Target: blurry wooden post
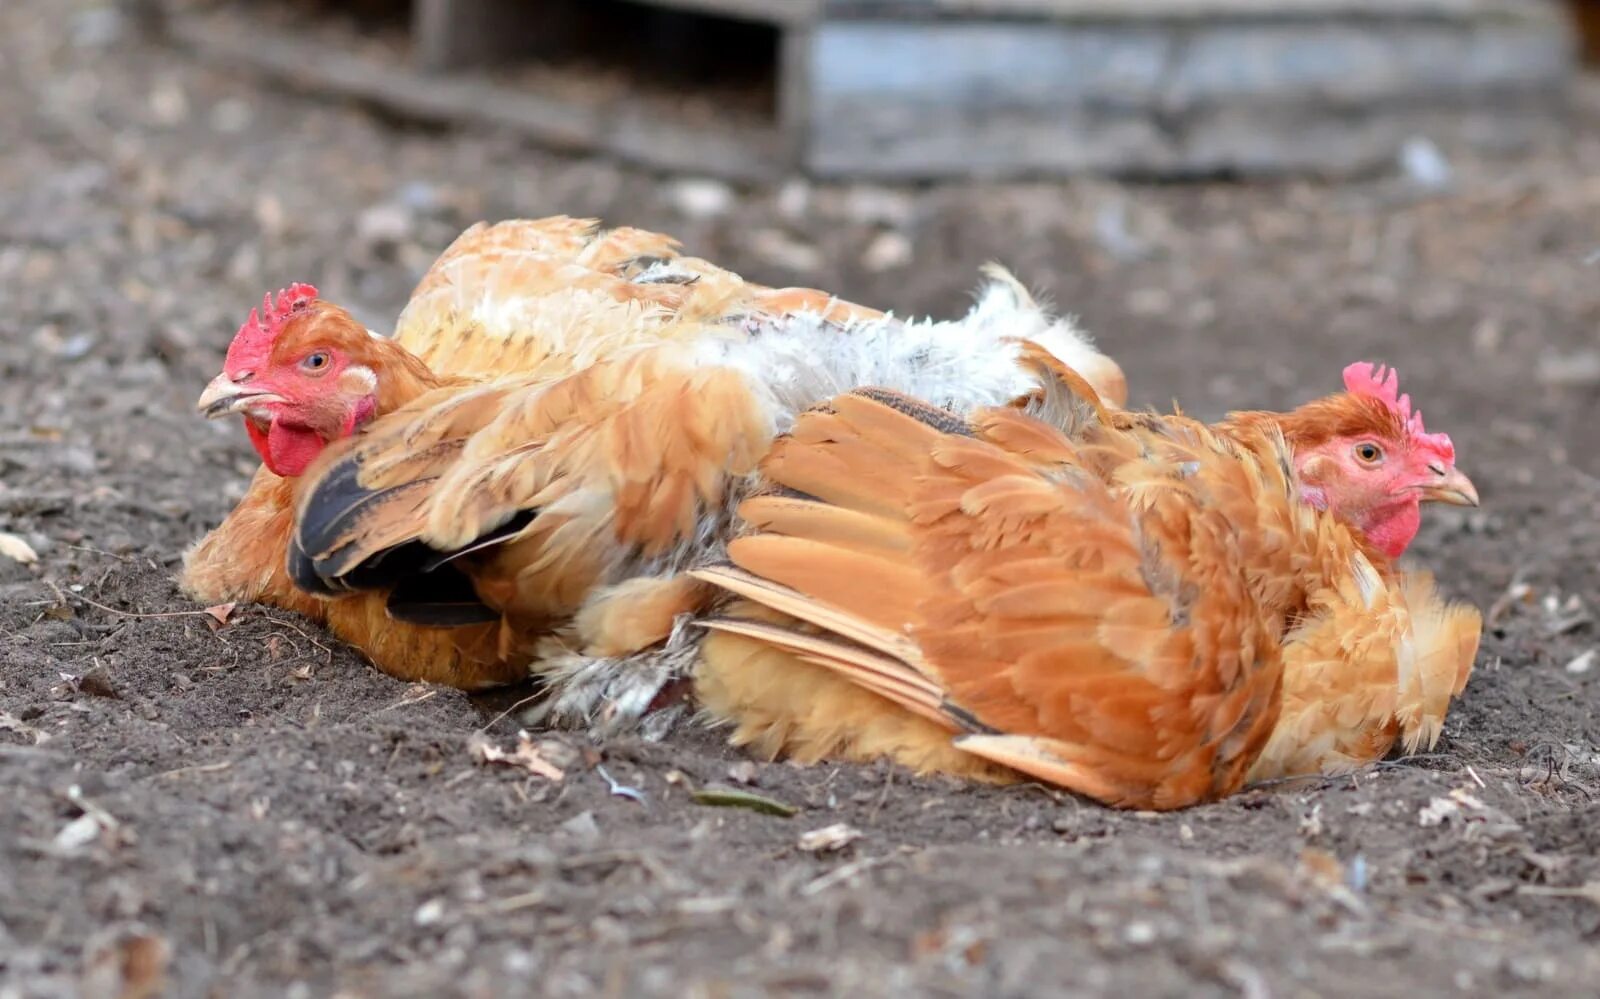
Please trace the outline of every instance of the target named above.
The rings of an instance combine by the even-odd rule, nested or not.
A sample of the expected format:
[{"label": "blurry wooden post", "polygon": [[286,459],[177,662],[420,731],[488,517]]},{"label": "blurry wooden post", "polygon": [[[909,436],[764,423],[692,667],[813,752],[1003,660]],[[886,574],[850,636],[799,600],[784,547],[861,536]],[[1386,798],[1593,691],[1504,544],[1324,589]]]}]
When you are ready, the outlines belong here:
[{"label": "blurry wooden post", "polygon": [[1583,43],[1584,59],[1591,63],[1600,63],[1600,3],[1595,0],[1568,0]]},{"label": "blurry wooden post", "polygon": [[412,32],[415,62],[423,71],[437,72],[503,62],[514,57],[528,55],[567,35],[576,6],[564,3],[530,3],[523,0],[414,0]]}]

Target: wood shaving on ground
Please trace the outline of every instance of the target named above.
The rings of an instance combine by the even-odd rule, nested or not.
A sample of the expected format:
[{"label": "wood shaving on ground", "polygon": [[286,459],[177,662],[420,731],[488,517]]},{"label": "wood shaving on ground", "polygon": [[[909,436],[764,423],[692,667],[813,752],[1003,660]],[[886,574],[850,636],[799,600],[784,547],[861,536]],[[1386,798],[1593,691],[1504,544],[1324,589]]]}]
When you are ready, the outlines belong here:
[{"label": "wood shaving on ground", "polygon": [[0,554],[23,565],[30,565],[38,562],[38,555],[29,543],[19,536],[5,532],[0,532]]},{"label": "wood shaving on ground", "polygon": [[797,844],[801,850],[813,853],[822,853],[838,851],[862,838],[864,834],[858,829],[844,823],[837,823],[804,833],[799,838]]},{"label": "wood shaving on ground", "polygon": [[564,780],[565,772],[544,758],[530,734],[525,731],[519,731],[517,748],[509,752],[498,747],[483,733],[475,733],[468,739],[468,751],[477,762],[484,764],[499,764],[519,767],[532,774],[554,781]]}]

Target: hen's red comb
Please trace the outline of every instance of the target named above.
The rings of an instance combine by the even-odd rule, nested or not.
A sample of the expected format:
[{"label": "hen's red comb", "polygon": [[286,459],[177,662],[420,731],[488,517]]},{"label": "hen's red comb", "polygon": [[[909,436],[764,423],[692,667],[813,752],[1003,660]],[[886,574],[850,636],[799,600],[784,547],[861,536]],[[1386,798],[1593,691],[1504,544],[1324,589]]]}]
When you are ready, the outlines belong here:
[{"label": "hen's red comb", "polygon": [[1430,434],[1426,432],[1420,410],[1413,410],[1409,395],[1400,393],[1398,373],[1394,368],[1375,363],[1357,362],[1346,367],[1343,372],[1344,385],[1351,394],[1372,398],[1381,402],[1402,420],[1411,439],[1423,448],[1433,451],[1446,461],[1454,462],[1453,442],[1446,433]]},{"label": "hen's red comb", "polygon": [[240,327],[229,349],[226,364],[226,371],[253,370],[265,363],[274,341],[281,331],[284,324],[294,313],[304,310],[318,295],[317,289],[310,284],[296,283],[278,292],[275,304],[271,293],[265,295],[260,310],[253,309],[245,323]]}]

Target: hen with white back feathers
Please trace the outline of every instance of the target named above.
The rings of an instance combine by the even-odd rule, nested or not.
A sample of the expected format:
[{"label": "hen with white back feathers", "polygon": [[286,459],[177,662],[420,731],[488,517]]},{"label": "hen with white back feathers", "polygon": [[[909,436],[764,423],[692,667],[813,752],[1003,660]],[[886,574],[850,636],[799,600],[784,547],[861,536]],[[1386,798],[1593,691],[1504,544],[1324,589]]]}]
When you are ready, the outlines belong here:
[{"label": "hen with white back feathers", "polygon": [[[392,674],[471,687],[516,679],[553,657],[619,655],[665,638],[703,589],[678,575],[693,552],[719,533],[731,516],[726,503],[772,438],[806,405],[865,381],[887,381],[961,408],[1010,401],[1040,391],[1040,381],[1018,362],[1027,335],[1085,366],[1109,399],[1124,398],[1121,372],[1068,321],[1049,317],[1010,276],[994,271],[973,312],[965,320],[909,322],[808,289],[762,287],[680,251],[667,236],[560,217],[471,227],[449,247],[420,282],[391,339],[374,336],[306,284],[288,288],[240,327],[223,370],[200,400],[208,418],[239,413],[266,467],[234,514],[186,558],[185,586],[201,600],[266,600],[316,616]],[[507,611],[496,627],[444,625],[486,619],[487,605]],[[460,570],[497,566],[465,585]]]}]

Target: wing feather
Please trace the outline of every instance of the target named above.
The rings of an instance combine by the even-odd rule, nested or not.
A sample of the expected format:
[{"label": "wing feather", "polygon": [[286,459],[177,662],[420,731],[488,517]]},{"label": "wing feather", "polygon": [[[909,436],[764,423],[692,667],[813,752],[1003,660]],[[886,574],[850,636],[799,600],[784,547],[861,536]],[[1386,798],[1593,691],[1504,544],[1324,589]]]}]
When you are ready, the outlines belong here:
[{"label": "wing feather", "polygon": [[621,582],[650,561],[696,544],[704,520],[720,517],[728,484],[751,470],[772,434],[772,418],[736,371],[685,367],[669,352],[656,349],[597,364],[560,379],[513,378],[439,397],[377,420],[366,432],[334,448],[308,473],[297,509],[292,570],[302,589],[318,592],[405,586],[392,608],[438,624],[478,619],[456,577],[465,577],[479,602],[504,616],[511,633],[531,637],[575,616],[605,587]]},{"label": "wing feather", "polygon": [[[1277,712],[1284,608],[1262,604],[1254,577],[1291,574],[1291,550],[1239,540],[1258,523],[1292,520],[1284,511],[1264,515],[1261,508],[1293,501],[1272,440],[1260,441],[1268,459],[1245,463],[1224,443],[1160,443],[1103,426],[1092,412],[1079,425],[1092,442],[1077,442],[1016,410],[986,411],[969,425],[930,406],[879,392],[856,392],[806,413],[761,466],[772,485],[804,495],[751,499],[740,509],[755,531],[729,545],[733,568],[700,570],[698,577],[801,624],[712,625],[754,638],[844,676],[923,718],[940,717],[947,731],[990,734],[958,740],[956,747],[1113,804],[1173,808],[1232,791],[1266,740]],[[1117,491],[1115,470],[1140,462],[1166,469],[1164,489],[1132,505]],[[731,678],[716,676],[709,685],[728,690]],[[1198,462],[1198,472],[1172,471]]]}]

